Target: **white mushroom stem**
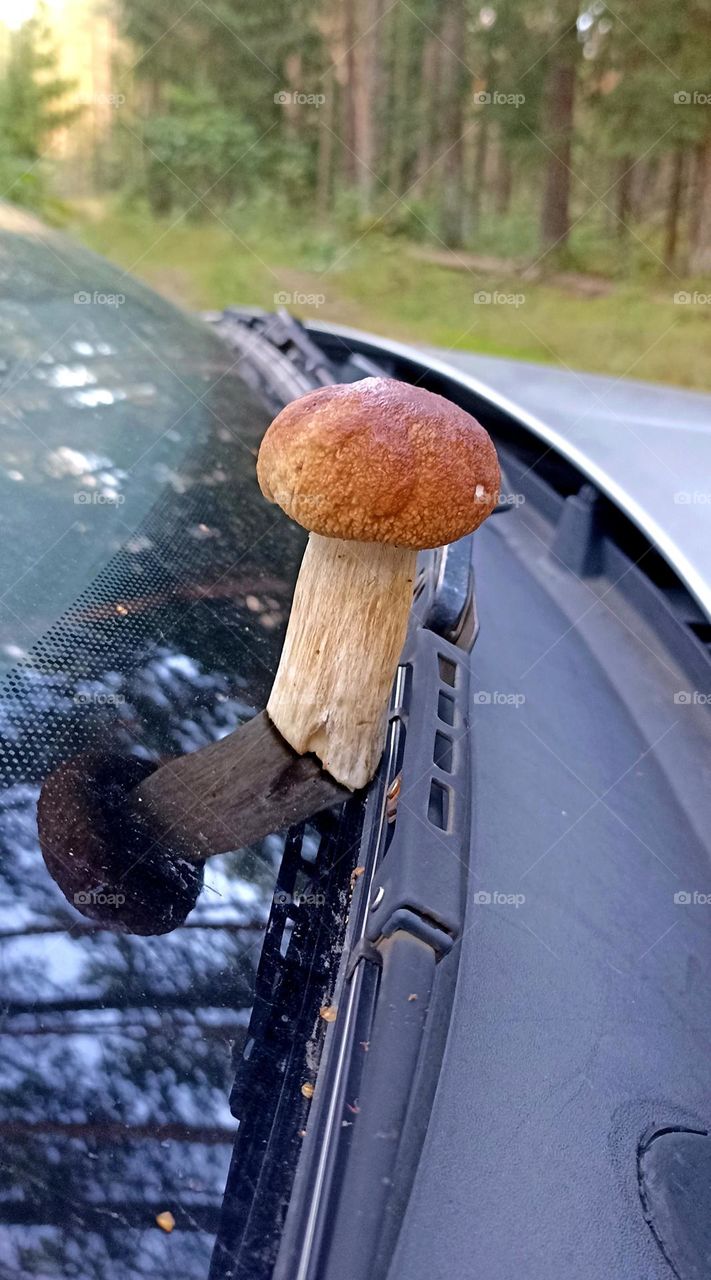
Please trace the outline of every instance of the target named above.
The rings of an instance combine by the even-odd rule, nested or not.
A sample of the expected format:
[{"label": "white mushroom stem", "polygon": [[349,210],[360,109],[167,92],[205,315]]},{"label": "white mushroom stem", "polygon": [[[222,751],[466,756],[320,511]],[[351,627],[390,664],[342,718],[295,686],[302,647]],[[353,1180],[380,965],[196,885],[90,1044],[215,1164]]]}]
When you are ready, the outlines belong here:
[{"label": "white mushroom stem", "polygon": [[300,569],[284,646],[267,708],[268,714],[284,738],[299,754],[315,753],[331,776],[351,789],[361,788],[372,778],[383,752],[389,696],[405,637],[412,598],[417,551],[383,544],[348,541],[311,533]]}]

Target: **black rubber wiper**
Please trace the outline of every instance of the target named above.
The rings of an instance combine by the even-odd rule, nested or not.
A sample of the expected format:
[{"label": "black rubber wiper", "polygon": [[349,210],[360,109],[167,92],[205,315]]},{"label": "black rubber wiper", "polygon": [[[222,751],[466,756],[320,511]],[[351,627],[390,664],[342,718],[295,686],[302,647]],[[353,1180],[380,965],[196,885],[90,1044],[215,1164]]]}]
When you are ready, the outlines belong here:
[{"label": "black rubber wiper", "polygon": [[232,307],[220,312],[204,313],[203,318],[213,325],[230,347],[241,355],[240,372],[245,381],[256,388],[276,412],[292,399],[318,387],[329,385],[341,380],[335,368],[311,339],[301,324],[284,310],[271,313],[259,309]]}]

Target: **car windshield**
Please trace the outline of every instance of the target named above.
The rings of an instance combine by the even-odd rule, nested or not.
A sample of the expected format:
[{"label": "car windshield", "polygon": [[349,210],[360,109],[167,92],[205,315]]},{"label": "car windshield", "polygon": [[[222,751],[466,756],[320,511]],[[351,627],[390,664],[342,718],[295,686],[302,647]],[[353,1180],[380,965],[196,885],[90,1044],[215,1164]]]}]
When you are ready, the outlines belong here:
[{"label": "car windshield", "polygon": [[227,1102],[253,1004],[256,969],[284,841],[279,837],[209,860],[200,901],[183,926],[161,937],[130,937],[88,920],[67,902],[44,868],[35,815],[42,781],[59,765],[86,752],[106,749],[151,762],[178,755],[220,738],[264,706],[277,663],[303,541],[301,532],[261,499],[253,461],[270,412],[240,376],[239,360],[200,322],[186,318],[101,262],[21,222],[0,236],[0,377],[0,517],[4,552],[0,596],[0,651],[4,666],[0,695],[0,954],[2,958],[2,1019],[0,1023],[0,1274],[86,1277],[207,1276],[236,1127]]}]

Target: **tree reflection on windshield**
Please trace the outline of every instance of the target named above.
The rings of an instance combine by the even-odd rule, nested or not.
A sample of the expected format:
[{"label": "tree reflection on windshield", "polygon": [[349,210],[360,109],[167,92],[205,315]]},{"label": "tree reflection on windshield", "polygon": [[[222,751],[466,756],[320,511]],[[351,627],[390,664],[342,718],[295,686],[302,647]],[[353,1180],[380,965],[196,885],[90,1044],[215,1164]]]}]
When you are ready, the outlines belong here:
[{"label": "tree reflection on windshield", "polygon": [[[263,706],[275,670],[302,545],[301,533],[269,511],[258,492],[252,459],[269,415],[229,367],[233,358],[214,341],[208,380],[202,367],[200,423],[185,417],[180,430],[193,429],[195,445],[169,465],[153,457],[132,470],[122,462],[121,485],[152,497],[148,516],[135,526],[123,523],[128,507],[78,509],[95,547],[96,576],[58,621],[44,630],[43,585],[63,561],[51,556],[25,579],[23,597],[0,617],[0,643],[13,666],[0,688],[0,951],[2,966],[0,1048],[0,1276],[36,1275],[122,1280],[136,1275],[206,1277],[236,1128],[227,1103],[253,1000],[256,969],[284,841],[276,836],[207,862],[203,892],[183,928],[157,938],[118,934],[84,918],[62,895],[45,868],[38,842],[35,808],[43,781],[54,768],[92,746],[151,762],[192,751],[229,733]],[[77,476],[54,468],[33,471],[37,518],[41,519],[42,486],[70,502]],[[49,452],[72,443],[66,415],[57,426],[48,413],[43,438]],[[93,455],[125,456],[121,424],[112,418],[110,452],[97,429]],[[44,380],[47,397],[77,393]],[[140,376],[159,382],[164,373],[153,364]],[[190,381],[190,362],[183,355],[183,385]]]},{"label": "tree reflection on windshield", "polygon": [[[77,915],[53,886],[39,854],[34,818],[39,785],[26,779],[5,788],[0,809],[0,942],[3,960],[3,1014],[0,1032],[0,1219],[4,1224],[0,1263],[8,1275],[22,1271],[67,1275],[74,1256],[81,1276],[166,1275],[176,1264],[178,1237],[181,1274],[206,1274],[235,1128],[227,1103],[233,1072],[231,1053],[240,1051],[252,1002],[256,967],[283,841],[271,836],[256,847],[210,860],[205,891],[185,927],[163,938],[139,938],[113,934]],[[204,672],[193,658],[162,645],[152,645],[142,662],[121,685],[125,692],[117,733],[130,743],[133,717],[139,716],[144,740],[173,738],[177,749],[198,746],[221,735],[244,715],[244,705],[228,696],[224,672]],[[172,1240],[155,1227],[156,1214],[172,1212],[178,1228]],[[51,693],[60,719],[68,706],[66,687],[56,679]],[[42,705],[50,714],[46,687]]]}]

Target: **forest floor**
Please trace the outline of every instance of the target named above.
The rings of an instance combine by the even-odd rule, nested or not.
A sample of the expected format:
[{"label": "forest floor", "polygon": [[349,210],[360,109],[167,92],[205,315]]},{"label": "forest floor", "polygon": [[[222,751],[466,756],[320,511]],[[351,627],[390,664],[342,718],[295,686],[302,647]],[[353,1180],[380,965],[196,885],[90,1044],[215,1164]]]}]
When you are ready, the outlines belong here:
[{"label": "forest floor", "polygon": [[422,251],[424,246],[370,232],[359,236],[304,227],[296,218],[275,230],[269,219],[212,218],[199,224],[183,218],[159,220],[141,212],[85,206],[75,208],[68,230],[85,243],[187,309],[218,309],[231,303],[264,307],[287,306],[295,315],[343,324],[408,341],[711,390],[711,283],[687,281],[663,272],[643,282],[606,281],[597,289],[594,276],[569,272],[531,279],[511,260]]}]

